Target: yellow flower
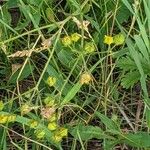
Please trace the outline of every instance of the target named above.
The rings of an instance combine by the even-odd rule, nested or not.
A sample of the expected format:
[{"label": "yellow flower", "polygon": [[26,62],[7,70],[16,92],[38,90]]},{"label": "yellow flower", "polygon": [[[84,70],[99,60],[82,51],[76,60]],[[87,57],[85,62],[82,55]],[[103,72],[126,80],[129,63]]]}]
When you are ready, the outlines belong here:
[{"label": "yellow flower", "polygon": [[68,129],[61,127],[59,129],[59,133],[61,137],[66,137],[68,134]]},{"label": "yellow flower", "polygon": [[0,117],[0,123],[5,124],[3,123],[7,123],[8,117],[8,115],[1,114]]},{"label": "yellow flower", "polygon": [[16,115],[8,115],[7,122],[14,122],[16,119]]},{"label": "yellow flower", "polygon": [[25,104],[21,106],[20,110],[22,115],[29,113],[32,109],[28,104]]},{"label": "yellow flower", "polygon": [[90,73],[86,72],[85,73],[81,75],[80,82],[82,84],[89,84],[90,82],[91,80],[92,82],[92,75],[91,77]]},{"label": "yellow flower", "polygon": [[58,135],[54,135],[52,138],[56,143],[60,142],[62,139],[62,137]]},{"label": "yellow flower", "polygon": [[125,40],[125,36],[121,33],[118,34],[113,37],[114,41],[115,46],[116,45],[120,45],[124,44]]},{"label": "yellow flower", "polygon": [[73,42],[77,42],[81,37],[81,35],[77,33],[73,33],[72,35],[71,33],[71,39]]},{"label": "yellow flower", "polygon": [[56,142],[60,142],[62,139],[64,137],[68,135],[68,129],[61,127],[59,128],[55,131],[54,132],[53,140]]},{"label": "yellow flower", "polygon": [[49,76],[47,80],[47,83],[50,87],[55,85],[56,81],[56,78],[54,77]]},{"label": "yellow flower", "polygon": [[45,103],[47,107],[51,107],[54,106],[55,101],[53,97],[49,96],[48,96],[44,99],[44,103]]},{"label": "yellow flower", "polygon": [[57,129],[57,123],[55,122],[50,122],[48,125],[48,129],[52,131]]},{"label": "yellow flower", "polygon": [[45,134],[45,131],[43,130],[37,129],[39,130],[35,130],[35,134],[38,139],[44,138]]},{"label": "yellow flower", "polygon": [[2,111],[4,107],[4,105],[3,101],[0,101],[0,111]]},{"label": "yellow flower", "polygon": [[56,121],[57,117],[56,118],[56,113],[52,114],[48,119],[49,122],[53,122]]},{"label": "yellow flower", "polygon": [[109,45],[113,43],[114,42],[113,37],[105,35],[104,39],[104,43]]},{"label": "yellow flower", "polygon": [[28,121],[30,122],[28,123],[31,129],[32,128],[36,128],[38,126],[38,122],[34,120],[30,120],[32,121]]},{"label": "yellow flower", "polygon": [[64,46],[68,46],[72,44],[72,41],[70,36],[66,36],[62,38],[62,42]]},{"label": "yellow flower", "polygon": [[91,53],[95,51],[95,46],[93,42],[87,42],[85,45],[84,49],[86,53]]}]

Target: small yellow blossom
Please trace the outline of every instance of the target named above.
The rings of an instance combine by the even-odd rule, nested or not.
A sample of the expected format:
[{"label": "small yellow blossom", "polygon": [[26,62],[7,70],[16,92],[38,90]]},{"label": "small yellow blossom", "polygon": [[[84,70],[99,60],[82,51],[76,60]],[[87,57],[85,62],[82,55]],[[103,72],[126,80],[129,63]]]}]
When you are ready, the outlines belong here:
[{"label": "small yellow blossom", "polygon": [[59,128],[55,131],[54,132],[53,140],[56,142],[60,142],[62,139],[63,138],[68,135],[68,129],[61,127]]},{"label": "small yellow blossom", "polygon": [[109,36],[105,35],[104,39],[104,43],[109,45],[113,43],[114,41],[112,36]]},{"label": "small yellow blossom", "polygon": [[84,49],[86,53],[91,53],[95,51],[95,49],[96,51],[95,46],[93,42],[87,42],[85,45]]},{"label": "small yellow blossom", "polygon": [[4,107],[4,105],[3,101],[0,101],[0,111],[2,111]]},{"label": "small yellow blossom", "polygon": [[16,119],[16,115],[5,114],[1,114],[0,117],[0,123],[5,123],[14,122]]},{"label": "small yellow blossom", "polygon": [[60,127],[59,129],[59,133],[61,137],[66,137],[68,134],[68,129],[64,128],[65,127]]},{"label": "small yellow blossom", "polygon": [[60,142],[62,139],[63,138],[67,136],[68,134],[68,129],[61,127],[59,128],[55,131],[54,132],[53,140],[56,142]]},{"label": "small yellow blossom", "polygon": [[56,143],[60,142],[62,139],[62,137],[58,135],[54,135],[52,138]]},{"label": "small yellow blossom", "polygon": [[39,130],[35,130],[35,134],[38,139],[40,139],[44,138],[45,134],[45,131],[43,130],[37,129]]},{"label": "small yellow blossom", "polygon": [[2,114],[0,116],[0,123],[2,124],[7,123],[8,117],[8,115]]},{"label": "small yellow blossom", "polygon": [[56,122],[50,122],[48,125],[48,129],[52,131],[57,129],[58,126]]},{"label": "small yellow blossom", "polygon": [[68,46],[72,44],[72,41],[70,36],[66,36],[62,38],[62,42],[64,46]]},{"label": "small yellow blossom", "polygon": [[56,78],[51,76],[49,76],[47,80],[47,83],[50,87],[55,85],[56,81]]},{"label": "small yellow blossom", "polygon": [[55,101],[53,97],[49,96],[47,96],[44,100],[44,102],[47,107],[51,107],[54,106]]},{"label": "small yellow blossom", "polygon": [[90,82],[91,80],[92,82],[92,77],[90,73],[86,72],[82,74],[80,79],[80,83],[83,84],[89,84]]},{"label": "small yellow blossom", "polygon": [[48,119],[49,122],[53,122],[57,120],[56,113],[55,113],[51,115]]},{"label": "small yellow blossom", "polygon": [[12,122],[16,121],[16,115],[8,115],[7,122]]},{"label": "small yellow blossom", "polygon": [[125,40],[125,36],[121,33],[118,34],[113,37],[114,41],[115,46],[116,45],[120,45],[124,44]]},{"label": "small yellow blossom", "polygon": [[29,113],[32,109],[28,104],[25,104],[21,106],[20,110],[22,115]]},{"label": "small yellow blossom", "polygon": [[30,122],[29,120],[28,126],[29,124],[30,128],[36,128],[38,126],[38,122],[35,120],[31,120]]},{"label": "small yellow blossom", "polygon": [[71,33],[71,39],[73,42],[77,42],[81,37],[81,35],[77,33],[73,33],[72,35]]}]

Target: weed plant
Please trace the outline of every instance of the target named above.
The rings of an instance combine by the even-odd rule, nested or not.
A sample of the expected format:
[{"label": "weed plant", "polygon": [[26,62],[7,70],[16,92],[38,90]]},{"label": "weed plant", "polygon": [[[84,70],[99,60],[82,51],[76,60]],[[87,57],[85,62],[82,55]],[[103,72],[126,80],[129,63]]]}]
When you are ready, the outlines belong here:
[{"label": "weed plant", "polygon": [[150,149],[150,136],[149,132],[150,124],[150,101],[149,97],[150,59],[150,0],[9,0],[7,1],[0,1],[0,150],[6,150],[13,149],[26,150],[30,149],[35,150],[99,150],[146,150]]}]

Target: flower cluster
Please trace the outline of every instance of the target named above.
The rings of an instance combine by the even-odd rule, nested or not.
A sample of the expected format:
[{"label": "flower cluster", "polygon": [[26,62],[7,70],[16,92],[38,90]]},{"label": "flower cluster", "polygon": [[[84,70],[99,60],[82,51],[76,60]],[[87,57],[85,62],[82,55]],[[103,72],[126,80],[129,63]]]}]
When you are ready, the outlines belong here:
[{"label": "flower cluster", "polygon": [[46,82],[50,87],[54,86],[56,83],[56,78],[51,76],[49,76]]},{"label": "flower cluster", "polygon": [[105,35],[104,39],[104,43],[108,45],[114,44],[118,46],[119,45],[120,45],[124,44],[125,40],[125,36],[121,33],[118,34],[114,36],[109,36]]},{"label": "flower cluster", "polygon": [[[46,119],[48,123],[47,127],[53,134],[53,139],[55,142],[59,142],[61,141],[63,137],[67,136],[67,132],[68,132],[66,128],[63,128],[59,126],[58,121],[58,116],[57,118],[58,114],[56,113],[56,109],[57,105],[56,101],[53,97],[49,96],[48,96],[44,99],[45,107],[44,106],[41,110],[41,116]],[[36,134],[38,138],[44,136],[44,131],[40,131],[36,132]]]},{"label": "flower cluster", "polygon": [[81,37],[81,35],[77,33],[74,33],[69,36],[69,35],[63,37],[62,40],[63,45],[67,47],[68,46],[70,46],[73,42],[77,42]]},{"label": "flower cluster", "polygon": [[96,50],[95,46],[93,42],[86,42],[84,46],[84,49],[85,53],[92,53]]},{"label": "flower cluster", "polygon": [[54,131],[53,140],[56,142],[60,142],[62,139],[63,138],[67,136],[68,134],[68,129],[62,127],[58,127],[60,128],[56,128],[58,129]]},{"label": "flower cluster", "polygon": [[11,114],[13,115],[7,114],[0,114],[0,123],[3,124],[16,121],[16,115]]},{"label": "flower cluster", "polygon": [[80,82],[83,86],[83,84],[88,84],[92,81],[92,77],[90,73],[86,72],[82,74],[80,78]]}]

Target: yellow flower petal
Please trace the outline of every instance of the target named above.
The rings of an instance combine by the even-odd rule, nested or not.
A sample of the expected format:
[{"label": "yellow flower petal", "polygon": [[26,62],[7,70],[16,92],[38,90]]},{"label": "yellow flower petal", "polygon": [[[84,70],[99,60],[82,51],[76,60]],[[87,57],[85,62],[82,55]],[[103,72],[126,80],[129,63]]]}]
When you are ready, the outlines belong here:
[{"label": "yellow flower petal", "polygon": [[7,115],[1,114],[0,117],[0,123],[5,124],[3,123],[7,123],[8,117]]},{"label": "yellow flower petal", "polygon": [[71,33],[71,39],[73,42],[77,42],[81,37],[81,35],[77,33],[73,33],[72,35]]},{"label": "yellow flower petal", "polygon": [[62,38],[62,42],[64,46],[68,46],[72,44],[72,41],[70,36],[66,36]]},{"label": "yellow flower petal", "polygon": [[47,96],[44,100],[44,102],[47,107],[51,107],[54,106],[55,100],[53,97],[49,96]]},{"label": "yellow flower petal", "polygon": [[48,125],[48,129],[52,131],[57,129],[57,125],[56,122],[50,122]]},{"label": "yellow flower petal", "polygon": [[28,104],[25,104],[21,106],[20,110],[22,115],[29,113],[32,109]]},{"label": "yellow flower petal", "polygon": [[56,81],[56,78],[54,77],[49,76],[47,80],[47,83],[50,87],[55,85]]},{"label": "yellow flower petal", "polygon": [[30,122],[29,120],[28,126],[29,124],[30,128],[36,128],[38,126],[38,122],[35,120],[31,120]]},{"label": "yellow flower petal", "polygon": [[114,41],[113,42],[113,37],[105,35],[104,39],[104,43],[109,45],[113,43]]},{"label": "yellow flower petal", "polygon": [[124,44],[125,40],[125,36],[122,34],[120,33],[118,34],[113,37],[114,39],[114,44],[116,45],[120,45]]},{"label": "yellow flower petal", "polygon": [[91,53],[95,51],[95,49],[96,51],[95,46],[93,42],[87,42],[85,45],[84,49],[86,53]]},{"label": "yellow flower petal", "polygon": [[59,129],[59,133],[61,137],[66,137],[68,134],[68,129],[62,127]]},{"label": "yellow flower petal", "polygon": [[7,122],[12,122],[16,121],[16,115],[8,115]]},{"label": "yellow flower petal", "polygon": [[43,130],[35,130],[35,134],[38,139],[44,138],[45,134],[45,131]]}]

